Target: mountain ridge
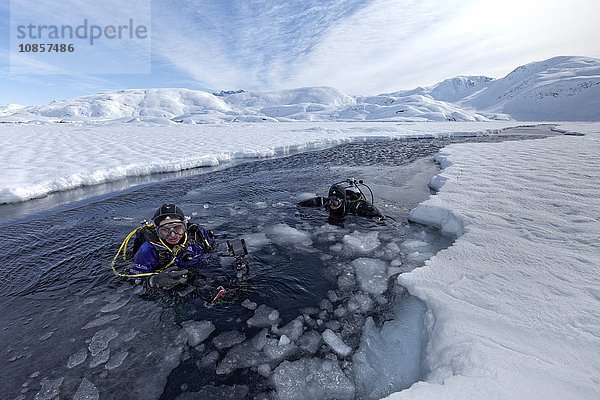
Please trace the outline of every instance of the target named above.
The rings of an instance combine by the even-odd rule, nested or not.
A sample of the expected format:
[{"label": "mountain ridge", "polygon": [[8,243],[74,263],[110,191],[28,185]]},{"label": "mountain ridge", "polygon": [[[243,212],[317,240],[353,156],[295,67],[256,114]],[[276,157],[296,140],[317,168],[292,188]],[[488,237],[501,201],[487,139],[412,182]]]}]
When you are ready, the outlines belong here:
[{"label": "mountain ridge", "polygon": [[482,121],[493,119],[564,121],[575,120],[600,121],[600,59],[575,56],[559,56],[545,60],[529,63],[516,68],[503,78],[496,79],[484,76],[459,76],[441,81],[431,86],[398,91],[372,96],[349,96],[334,88],[325,86],[287,89],[267,92],[223,91],[217,93],[181,88],[162,88],[128,89],[105,93],[88,95],[37,106],[8,105],[0,108],[0,122],[42,123],[55,122],[74,122],[87,123],[120,122],[128,123],[147,122],[165,124],[178,123],[269,122],[304,121],[443,121],[447,120],[466,121]]}]

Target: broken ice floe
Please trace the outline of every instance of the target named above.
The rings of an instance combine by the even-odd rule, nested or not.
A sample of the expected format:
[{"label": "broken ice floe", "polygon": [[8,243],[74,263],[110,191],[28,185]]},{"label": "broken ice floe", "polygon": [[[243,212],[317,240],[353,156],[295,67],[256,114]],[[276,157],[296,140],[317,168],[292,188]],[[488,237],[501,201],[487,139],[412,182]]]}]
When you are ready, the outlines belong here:
[{"label": "broken ice floe", "polygon": [[95,385],[85,378],[84,377],[77,390],[77,391],[73,397],[73,400],[97,400],[100,398],[98,390]]},{"label": "broken ice floe", "polygon": [[258,307],[255,311],[254,316],[247,320],[248,326],[258,328],[269,327],[279,322],[280,320],[278,311],[274,309],[263,304]]},{"label": "broken ice floe", "polygon": [[189,346],[193,347],[196,346],[208,338],[213,331],[215,330],[215,326],[209,321],[186,321],[182,323],[183,331],[183,335]]},{"label": "broken ice floe", "polygon": [[91,355],[94,356],[98,355],[99,353],[107,348],[110,341],[117,337],[119,333],[114,327],[110,326],[110,327],[99,331],[95,333],[88,348],[89,348]]},{"label": "broken ice floe", "polygon": [[320,399],[354,399],[355,395],[355,387],[353,383],[342,370],[337,363],[329,360],[323,360],[316,358],[304,358],[293,362],[287,361],[282,362],[275,370],[272,376],[272,382],[279,398],[289,400]]}]

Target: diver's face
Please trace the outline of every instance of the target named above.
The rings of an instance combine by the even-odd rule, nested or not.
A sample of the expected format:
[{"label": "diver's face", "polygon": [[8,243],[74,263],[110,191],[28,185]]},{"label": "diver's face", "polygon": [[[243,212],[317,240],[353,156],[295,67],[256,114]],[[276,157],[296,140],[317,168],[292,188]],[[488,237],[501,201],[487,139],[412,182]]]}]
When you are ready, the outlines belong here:
[{"label": "diver's face", "polygon": [[179,243],[185,233],[185,224],[179,220],[175,222],[170,222],[159,225],[158,232],[159,236],[168,243],[172,245],[175,245]]},{"label": "diver's face", "polygon": [[343,199],[333,196],[328,198],[328,207],[330,214],[335,215],[342,215],[343,213],[343,207],[344,203]]}]

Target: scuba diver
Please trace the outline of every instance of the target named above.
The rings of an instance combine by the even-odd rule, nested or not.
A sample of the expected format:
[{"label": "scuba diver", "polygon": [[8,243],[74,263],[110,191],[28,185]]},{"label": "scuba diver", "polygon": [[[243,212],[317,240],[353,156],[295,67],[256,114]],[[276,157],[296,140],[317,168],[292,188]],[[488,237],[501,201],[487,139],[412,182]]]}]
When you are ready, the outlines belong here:
[{"label": "scuba diver", "polygon": [[135,256],[129,272],[134,275],[159,272],[148,277],[148,286],[161,288],[169,290],[178,285],[186,283],[189,272],[188,268],[197,267],[204,259],[205,254],[212,251],[216,247],[213,233],[195,224],[188,224],[185,216],[180,208],[173,204],[164,204],[153,214],[153,227],[147,227],[142,234],[137,236],[134,245]]},{"label": "scuba diver", "polygon": [[[347,214],[382,220],[385,218],[373,204],[373,194],[370,188],[361,180],[347,179],[347,180],[336,183],[331,186],[328,193],[328,197],[319,196],[299,202],[298,205],[304,207],[325,207],[329,212],[329,221],[341,221]],[[371,202],[368,201],[359,186],[365,186],[369,191],[371,195]]]},{"label": "scuba diver", "polygon": [[[214,251],[217,246],[213,232],[195,224],[189,224],[182,210],[174,204],[163,204],[155,212],[151,222],[144,222],[127,236],[121,245],[111,264],[113,272],[116,276],[134,279],[136,284],[145,284],[147,287],[175,291],[182,297],[195,291],[197,287],[187,284],[202,276],[196,271],[205,260],[207,254]],[[235,270],[248,272],[248,266],[243,259],[247,252],[245,240],[226,241],[230,254],[220,254],[235,256]],[[121,253],[124,261],[128,261],[128,244],[134,235],[133,251],[134,255],[128,273],[122,273],[116,270],[116,263]],[[225,290],[219,286],[217,295],[223,296]]]}]

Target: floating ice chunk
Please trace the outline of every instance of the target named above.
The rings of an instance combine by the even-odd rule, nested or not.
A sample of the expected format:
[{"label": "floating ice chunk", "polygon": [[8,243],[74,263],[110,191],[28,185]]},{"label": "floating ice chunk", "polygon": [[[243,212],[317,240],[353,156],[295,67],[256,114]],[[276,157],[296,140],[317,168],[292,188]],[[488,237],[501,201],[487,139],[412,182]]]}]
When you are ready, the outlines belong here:
[{"label": "floating ice chunk", "polygon": [[206,340],[215,329],[215,326],[209,321],[196,321],[191,320],[182,322],[183,334],[186,339],[187,337],[187,342],[190,347],[194,347]]},{"label": "floating ice chunk", "polygon": [[96,400],[100,399],[98,390],[95,385],[85,378],[84,377],[77,390],[77,391],[73,397],[73,400]]},{"label": "floating ice chunk", "polygon": [[87,356],[87,348],[82,348],[77,352],[70,356],[67,365],[68,368],[72,368],[82,363],[86,360]]},{"label": "floating ice chunk", "polygon": [[123,363],[125,359],[128,355],[128,351],[120,351],[110,358],[110,360],[106,363],[105,368],[108,370],[113,370],[119,367]]},{"label": "floating ice chunk", "polygon": [[334,256],[330,254],[327,254],[323,253],[319,255],[320,260],[324,262],[327,262],[331,260]]},{"label": "floating ice chunk", "polygon": [[256,208],[260,209],[264,209],[268,208],[268,206],[267,202],[263,201],[260,201],[255,203]]},{"label": "floating ice chunk", "polygon": [[212,340],[213,345],[218,349],[223,349],[231,347],[240,343],[244,341],[246,337],[243,333],[236,331],[227,331],[220,334]]},{"label": "floating ice chunk", "polygon": [[403,272],[403,269],[399,267],[393,267],[389,266],[387,272],[388,278],[401,273]]},{"label": "floating ice chunk", "polygon": [[257,303],[253,302],[248,299],[245,299],[240,305],[250,310],[256,310],[257,306]]},{"label": "floating ice chunk", "polygon": [[65,378],[59,378],[50,380],[45,377],[41,382],[41,388],[39,392],[35,395],[35,400],[52,400],[58,397],[60,393],[60,387],[64,379]]},{"label": "floating ice chunk", "polygon": [[291,341],[295,341],[302,335],[303,331],[303,318],[299,317],[291,321],[286,325],[278,330],[278,332],[280,335],[288,337]]},{"label": "floating ice chunk", "polygon": [[391,261],[395,259],[401,254],[401,250],[397,243],[393,242],[390,242],[386,244],[384,248],[377,252],[377,254],[380,254],[375,258],[380,258],[384,259],[388,261]]},{"label": "floating ice chunk", "polygon": [[307,399],[316,400],[332,399],[343,400],[355,398],[355,386],[342,371],[340,367],[335,363],[327,360],[323,361],[315,358],[305,358],[294,362],[284,361],[276,368],[272,376],[272,381],[279,399],[292,400],[303,400]]},{"label": "floating ice chunk", "polygon": [[219,353],[217,351],[213,351],[202,357],[202,358],[198,363],[199,366],[203,366],[206,367],[214,364],[218,361],[219,357]]},{"label": "floating ice chunk", "polygon": [[287,345],[291,343],[291,340],[284,334],[285,335],[281,335],[278,345],[281,346]]},{"label": "floating ice chunk", "polygon": [[353,356],[355,380],[359,397],[366,399],[379,399],[408,387],[423,377],[421,362],[423,350],[426,343],[424,318],[426,311],[426,306],[421,300],[412,296],[403,297],[402,302],[394,307],[394,320],[386,321],[380,329],[375,324],[371,317],[367,318],[365,322],[359,348]]},{"label": "floating ice chunk", "polygon": [[372,232],[363,233],[363,232],[354,231],[352,234],[344,236],[343,241],[345,247],[354,252],[364,254],[374,251],[381,243],[378,238],[379,232],[376,231]]},{"label": "floating ice chunk", "polygon": [[[291,356],[298,350],[297,346],[289,341],[289,339],[281,341],[281,338],[278,342],[277,340],[270,341],[264,346],[263,351],[267,358],[271,361],[277,363]],[[283,338],[287,338],[286,336],[282,336]]]},{"label": "floating ice chunk", "polygon": [[251,318],[247,320],[247,325],[251,327],[259,327],[257,328],[269,327],[280,322],[279,313],[278,311],[274,309],[263,304],[256,309],[254,314]]},{"label": "floating ice chunk", "polygon": [[352,349],[336,334],[330,329],[326,329],[323,333],[323,338],[324,342],[330,346],[334,352],[343,357],[347,356],[351,353]]},{"label": "floating ice chunk", "polygon": [[115,311],[119,309],[125,305],[129,302],[129,299],[126,299],[119,301],[108,304],[104,306],[100,309],[101,312],[106,313]]},{"label": "floating ice chunk", "polygon": [[90,351],[92,356],[98,355],[99,353],[107,348],[110,341],[117,337],[120,333],[113,327],[111,326],[107,328],[96,332],[92,338],[91,342],[88,347]]},{"label": "floating ice chunk", "polygon": [[265,355],[253,348],[250,344],[245,343],[233,348],[228,352],[218,365],[216,369],[216,374],[229,374],[238,369],[253,367],[264,363],[268,361]]},{"label": "floating ice chunk", "polygon": [[134,328],[131,328],[130,331],[122,335],[121,334],[121,339],[125,342],[127,342],[133,339],[139,332],[140,331]]},{"label": "floating ice chunk", "polygon": [[254,251],[259,250],[260,248],[272,243],[272,241],[268,238],[264,232],[258,233],[244,234],[243,237],[249,250]]},{"label": "floating ice chunk", "polygon": [[88,329],[94,327],[100,326],[120,318],[120,316],[115,314],[108,314],[110,315],[105,315],[87,323],[82,329]]},{"label": "floating ice chunk", "polygon": [[297,341],[298,346],[300,350],[308,354],[312,355],[317,352],[322,344],[322,336],[317,331],[311,330],[303,334]]},{"label": "floating ice chunk", "polygon": [[341,328],[341,324],[339,321],[335,320],[332,320],[327,322],[323,325],[327,328],[332,330],[333,331],[337,331]]},{"label": "floating ice chunk", "polygon": [[268,228],[266,229],[267,233],[273,242],[280,245],[285,246],[291,245],[298,244],[306,246],[310,246],[312,242],[310,233],[299,230],[288,225],[283,223],[281,223]]},{"label": "floating ice chunk", "polygon": [[320,308],[321,310],[325,310],[331,312],[333,311],[333,306],[331,302],[327,299],[322,299],[319,303]]},{"label": "floating ice chunk", "polygon": [[359,305],[355,301],[351,299],[347,304],[346,307],[348,311],[348,312],[353,313],[359,310]]},{"label": "floating ice chunk", "polygon": [[358,258],[351,263],[354,268],[355,268],[356,278],[362,291],[375,295],[382,294],[387,288],[387,277],[386,262],[377,259],[365,258]]},{"label": "floating ice chunk", "polygon": [[258,351],[262,350],[267,343],[267,336],[268,332],[266,328],[262,330],[250,340],[249,344],[254,350]]},{"label": "floating ice chunk", "polygon": [[268,360],[265,355],[261,352],[266,345],[269,339],[267,337],[268,330],[263,328],[256,336],[237,346],[232,348],[228,352],[218,365],[216,371],[217,374],[231,374],[235,369],[242,368],[254,367],[267,362]]},{"label": "floating ice chunk", "polygon": [[331,303],[334,303],[338,301],[339,299],[338,295],[337,294],[334,290],[329,290],[327,294],[328,298]]},{"label": "floating ice chunk", "polygon": [[269,377],[271,373],[271,369],[269,365],[267,364],[260,364],[262,365],[258,366],[257,371],[261,376],[265,377]]},{"label": "floating ice chunk", "polygon": [[396,242],[390,242],[386,244],[386,250],[388,250],[397,254],[400,253],[400,248]]},{"label": "floating ice chunk", "polygon": [[361,293],[357,293],[352,299],[353,302],[357,305],[361,312],[365,313],[369,311],[373,308],[374,304],[374,302],[372,298],[367,294]]},{"label": "floating ice chunk", "polygon": [[90,368],[94,368],[108,361],[108,360],[110,356],[110,349],[107,348],[91,359],[89,366]]},{"label": "floating ice chunk", "polygon": [[343,291],[349,291],[353,289],[356,283],[356,278],[355,276],[352,272],[348,271],[344,271],[338,278],[338,287]]},{"label": "floating ice chunk", "polygon": [[346,307],[340,305],[339,307],[335,309],[334,314],[337,318],[341,318],[343,317],[347,314],[348,310]]},{"label": "floating ice chunk", "polygon": [[343,245],[338,243],[339,244],[335,244],[329,247],[330,250],[335,252],[338,253],[342,252],[344,248],[343,249]]},{"label": "floating ice chunk", "polygon": [[390,264],[391,267],[399,267],[403,265],[403,263],[401,259],[395,259],[391,261]]}]

